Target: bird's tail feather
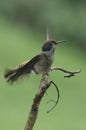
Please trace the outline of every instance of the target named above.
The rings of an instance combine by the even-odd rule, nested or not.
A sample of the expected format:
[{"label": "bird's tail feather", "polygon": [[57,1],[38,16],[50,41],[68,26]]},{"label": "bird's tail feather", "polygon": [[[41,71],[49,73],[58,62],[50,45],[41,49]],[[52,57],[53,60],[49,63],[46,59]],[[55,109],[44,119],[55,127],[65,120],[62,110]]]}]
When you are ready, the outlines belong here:
[{"label": "bird's tail feather", "polygon": [[14,69],[12,70],[6,70],[5,75],[4,73],[4,78],[8,79],[7,80],[7,82],[11,82],[12,83],[17,80],[20,76],[21,74],[19,70],[20,69]]},{"label": "bird's tail feather", "polygon": [[26,74],[30,73],[29,69],[28,68],[28,72],[25,66],[27,64],[23,64],[25,65],[20,66],[15,69],[11,70],[6,70],[5,75],[4,73],[4,78],[8,79],[7,80],[7,82],[11,82],[12,83],[18,80],[20,77],[25,75]]}]

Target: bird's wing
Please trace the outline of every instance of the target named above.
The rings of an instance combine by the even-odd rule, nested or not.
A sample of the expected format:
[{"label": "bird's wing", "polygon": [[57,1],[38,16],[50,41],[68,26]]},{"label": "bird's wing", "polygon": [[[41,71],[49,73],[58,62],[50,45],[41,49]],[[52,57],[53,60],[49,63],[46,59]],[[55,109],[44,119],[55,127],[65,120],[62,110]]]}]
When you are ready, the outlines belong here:
[{"label": "bird's wing", "polygon": [[29,61],[24,62],[17,67],[16,69],[8,70],[4,75],[4,76],[7,80],[8,82],[11,81],[12,83],[17,80],[20,76],[23,76],[30,73],[32,69],[33,71],[34,67],[34,63],[35,65],[40,59],[40,55],[41,54],[37,55],[34,57]]},{"label": "bird's wing", "polygon": [[34,65],[38,62],[39,62],[40,58],[40,54],[38,55],[37,55],[34,57],[29,61],[27,61],[19,65],[19,68],[22,69],[23,72],[29,73],[30,71],[30,70],[34,69]]}]

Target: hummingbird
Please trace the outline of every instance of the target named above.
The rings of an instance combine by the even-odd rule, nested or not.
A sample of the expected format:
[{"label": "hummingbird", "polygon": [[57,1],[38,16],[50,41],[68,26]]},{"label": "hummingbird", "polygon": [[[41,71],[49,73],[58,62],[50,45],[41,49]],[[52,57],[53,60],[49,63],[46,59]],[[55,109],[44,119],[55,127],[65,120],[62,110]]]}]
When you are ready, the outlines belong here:
[{"label": "hummingbird", "polygon": [[48,40],[45,41],[41,48],[41,53],[33,57],[32,59],[25,62],[24,62],[17,67],[13,69],[9,70],[6,71],[4,75],[4,79],[5,77],[8,83],[9,82],[13,83],[19,79],[19,77],[21,77],[25,75],[32,74],[34,72],[36,74],[45,74],[50,72],[52,63],[53,63],[54,59],[54,54],[55,50],[59,43],[65,42],[65,40],[57,41],[48,39]]}]

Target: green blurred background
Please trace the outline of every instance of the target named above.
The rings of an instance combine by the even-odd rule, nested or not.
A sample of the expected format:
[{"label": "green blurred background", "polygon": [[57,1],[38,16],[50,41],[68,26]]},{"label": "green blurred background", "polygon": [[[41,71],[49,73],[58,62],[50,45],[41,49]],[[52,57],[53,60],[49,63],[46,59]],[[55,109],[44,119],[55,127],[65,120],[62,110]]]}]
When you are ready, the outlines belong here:
[{"label": "green blurred background", "polygon": [[4,72],[6,68],[12,68],[20,64],[21,62],[31,58],[36,54],[41,52],[41,47],[42,43],[46,40],[46,26],[48,25],[52,38],[58,40],[68,40],[68,42],[63,44],[59,45],[55,53],[55,61],[53,66],[60,66],[66,69],[70,70],[74,70],[81,69],[81,73],[69,79],[64,79],[64,75],[60,72],[54,72],[50,75],[50,79],[57,83],[60,91],[60,100],[56,108],[50,113],[46,115],[46,111],[52,107],[53,103],[47,104],[48,99],[56,99],[56,92],[53,86],[47,91],[48,95],[45,95],[41,103],[38,118],[34,127],[34,130],[39,130],[41,129],[50,130],[54,129],[59,130],[86,130],[86,1],[84,0],[43,0],[4,0],[0,0],[0,78],[0,130],[19,130],[24,128],[33,98],[38,89],[39,83],[42,75],[33,75],[25,79],[20,81],[12,86],[6,83],[3,77]]}]

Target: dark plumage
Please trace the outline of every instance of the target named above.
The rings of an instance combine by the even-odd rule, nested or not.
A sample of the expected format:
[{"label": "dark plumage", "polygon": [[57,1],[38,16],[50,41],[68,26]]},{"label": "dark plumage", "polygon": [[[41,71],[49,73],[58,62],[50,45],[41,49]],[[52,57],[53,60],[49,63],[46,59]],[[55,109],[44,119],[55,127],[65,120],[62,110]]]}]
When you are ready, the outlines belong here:
[{"label": "dark plumage", "polygon": [[31,59],[31,60],[21,64],[22,65],[18,65],[20,66],[15,69],[11,70],[7,70],[4,75],[4,76],[7,80],[7,82],[13,82],[17,80],[18,78],[27,74],[31,73],[31,70],[34,70],[34,64],[39,61],[40,57],[39,59],[39,55],[36,56]]}]

